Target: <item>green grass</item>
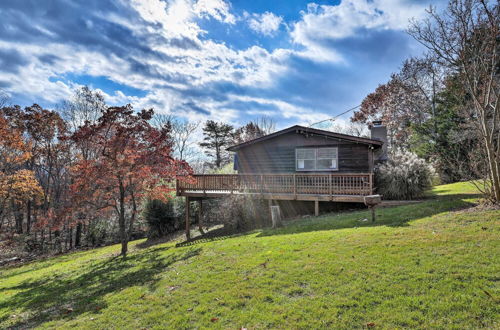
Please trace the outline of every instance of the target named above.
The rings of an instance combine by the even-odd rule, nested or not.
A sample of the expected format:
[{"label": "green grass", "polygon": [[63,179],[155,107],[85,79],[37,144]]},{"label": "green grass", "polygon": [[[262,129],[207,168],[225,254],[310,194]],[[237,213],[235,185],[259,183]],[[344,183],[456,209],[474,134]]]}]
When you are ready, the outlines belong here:
[{"label": "green grass", "polygon": [[171,243],[141,249],[135,244],[126,262],[115,257],[119,251],[118,246],[71,254],[0,271],[0,327],[85,328],[233,328],[361,328],[374,325],[378,328],[499,328],[500,298],[500,210],[467,210],[478,198],[472,185],[460,183],[436,187],[423,203],[379,209],[377,223],[362,220],[370,216],[366,211],[329,215],[292,222],[282,229],[257,231],[243,235],[178,247]]}]

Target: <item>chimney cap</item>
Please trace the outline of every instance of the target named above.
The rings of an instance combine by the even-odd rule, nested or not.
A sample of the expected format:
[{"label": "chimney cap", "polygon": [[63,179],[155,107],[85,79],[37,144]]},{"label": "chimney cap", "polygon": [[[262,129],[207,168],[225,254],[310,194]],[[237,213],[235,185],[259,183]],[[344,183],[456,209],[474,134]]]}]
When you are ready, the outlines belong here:
[{"label": "chimney cap", "polygon": [[382,120],[374,120],[373,122],[372,120],[372,125],[375,126],[382,126],[383,122]]}]

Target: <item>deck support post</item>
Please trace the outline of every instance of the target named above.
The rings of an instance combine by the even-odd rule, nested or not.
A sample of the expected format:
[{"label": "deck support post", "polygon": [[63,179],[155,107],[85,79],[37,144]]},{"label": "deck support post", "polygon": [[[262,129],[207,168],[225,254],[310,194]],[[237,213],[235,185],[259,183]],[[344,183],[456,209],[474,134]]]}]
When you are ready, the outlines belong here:
[{"label": "deck support post", "polygon": [[315,204],[315,216],[319,216],[319,200],[316,199],[314,202]]},{"label": "deck support post", "polygon": [[204,233],[202,226],[203,222],[202,217],[202,209],[203,205],[201,197],[198,202],[198,225],[200,233],[203,235]]},{"label": "deck support post", "polygon": [[190,198],[191,197],[187,196],[185,198],[185,222],[186,220],[185,226],[185,230],[186,240],[189,241],[190,239]]},{"label": "deck support post", "polygon": [[269,212],[269,217],[271,218],[269,218],[271,221],[272,223],[272,210],[273,200],[271,199],[268,200]]}]

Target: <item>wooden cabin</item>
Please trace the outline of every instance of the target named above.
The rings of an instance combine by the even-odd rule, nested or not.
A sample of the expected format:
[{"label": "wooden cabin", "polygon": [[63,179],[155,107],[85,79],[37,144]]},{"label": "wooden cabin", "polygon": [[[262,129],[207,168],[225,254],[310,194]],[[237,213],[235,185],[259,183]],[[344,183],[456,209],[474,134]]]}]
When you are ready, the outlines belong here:
[{"label": "wooden cabin", "polygon": [[230,147],[228,150],[235,152],[235,168],[239,174],[269,174],[273,173],[300,174],[367,173],[372,173],[376,156],[375,151],[381,148],[384,143],[380,140],[358,137],[317,129],[304,127],[296,125],[260,138]]},{"label": "wooden cabin", "polygon": [[268,135],[230,147],[228,150],[234,152],[234,166],[238,173],[229,175],[215,174],[193,176],[193,182],[177,181],[177,195],[186,197],[187,201],[197,200],[201,202],[203,198],[212,198],[225,196],[229,194],[245,194],[268,200],[270,207],[275,200],[296,201],[311,201],[315,203],[315,214],[319,214],[319,202],[353,202],[364,203],[369,206],[374,206],[380,200],[380,196],[374,195],[373,174],[374,165],[385,158],[386,143],[384,139],[385,127],[378,122],[371,127],[372,138],[359,137],[296,125]]}]

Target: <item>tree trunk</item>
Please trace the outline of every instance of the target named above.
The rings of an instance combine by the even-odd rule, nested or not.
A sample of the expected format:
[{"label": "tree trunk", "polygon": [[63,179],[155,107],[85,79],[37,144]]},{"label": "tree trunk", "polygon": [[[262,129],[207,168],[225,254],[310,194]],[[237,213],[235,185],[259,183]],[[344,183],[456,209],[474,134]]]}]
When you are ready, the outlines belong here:
[{"label": "tree trunk", "polygon": [[120,253],[123,258],[126,258],[126,256],[128,249],[128,242],[126,238],[125,239],[126,232],[125,234],[125,229],[123,226],[123,231],[121,228],[120,231],[122,234],[123,235],[121,241],[121,253]]},{"label": "tree trunk", "polygon": [[27,204],[27,208],[26,210],[27,214],[26,221],[27,219],[26,226],[26,230],[27,234],[30,234],[31,226],[31,200],[28,200]]},{"label": "tree trunk", "polygon": [[76,227],[75,238],[75,247],[80,247],[81,243],[82,225],[81,223],[78,223]]},{"label": "tree trunk", "polygon": [[486,148],[488,159],[488,166],[490,170],[491,177],[492,183],[492,191],[493,197],[496,203],[500,203],[500,174],[498,170],[498,162],[497,164],[495,154],[494,147],[489,141],[486,137]]},{"label": "tree trunk", "polygon": [[17,234],[22,234],[23,232],[23,214],[21,210],[21,206],[18,203],[12,202],[12,206],[14,214],[15,222],[15,226]]},{"label": "tree trunk", "polygon": [[69,248],[72,249],[73,247],[73,227],[70,227],[69,230]]},{"label": "tree trunk", "polygon": [[216,167],[219,168],[221,167],[221,161],[222,163],[221,157],[221,153],[220,148],[217,144],[216,146]]},{"label": "tree trunk", "polygon": [[125,258],[127,253],[128,247],[128,240],[125,219],[125,189],[120,179],[120,187],[119,208],[119,227],[121,242],[121,255],[124,259]]},{"label": "tree trunk", "polygon": [[54,233],[54,237],[55,243],[57,246],[58,253],[62,253],[62,246],[60,238],[60,232],[61,231],[57,230]]},{"label": "tree trunk", "polygon": [[68,234],[69,230],[67,228],[65,224],[63,228],[63,233],[65,233],[64,242],[64,250],[67,251],[68,249]]},{"label": "tree trunk", "polygon": [[137,209],[137,205],[136,203],[135,196],[132,192],[131,194],[132,204],[132,213],[130,217],[128,233],[129,240],[132,237],[133,225],[135,221]]}]

